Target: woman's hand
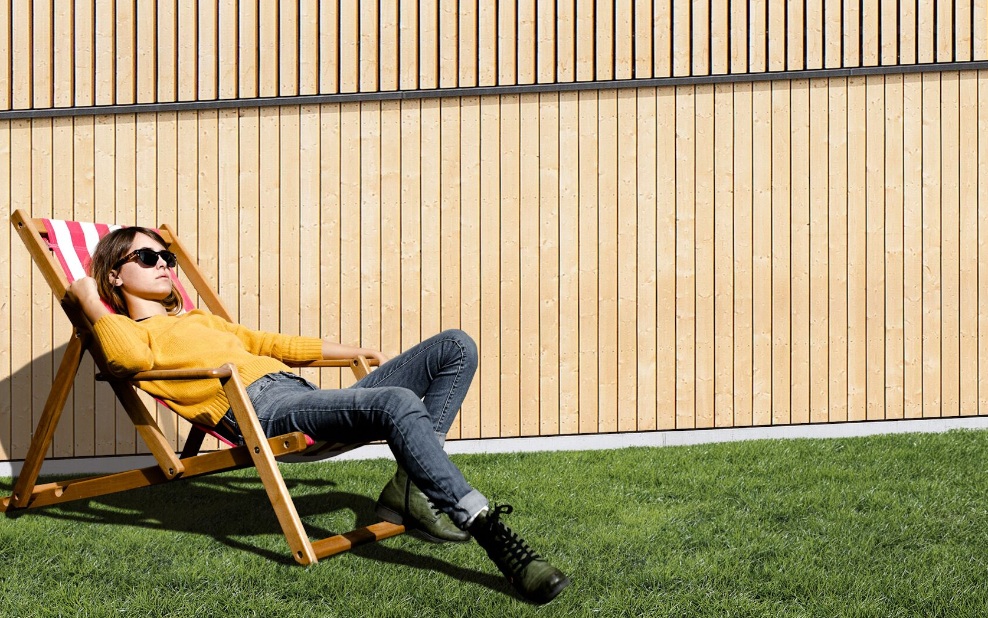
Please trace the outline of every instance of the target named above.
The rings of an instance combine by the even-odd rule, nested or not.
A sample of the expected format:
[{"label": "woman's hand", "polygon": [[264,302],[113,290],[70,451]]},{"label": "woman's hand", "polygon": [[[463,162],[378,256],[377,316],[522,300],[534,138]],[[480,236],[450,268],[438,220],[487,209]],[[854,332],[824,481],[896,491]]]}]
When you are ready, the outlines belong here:
[{"label": "woman's hand", "polygon": [[78,279],[71,283],[67,289],[66,298],[68,301],[77,305],[91,322],[94,323],[102,317],[110,312],[103,303],[99,296],[96,280],[89,276]]}]

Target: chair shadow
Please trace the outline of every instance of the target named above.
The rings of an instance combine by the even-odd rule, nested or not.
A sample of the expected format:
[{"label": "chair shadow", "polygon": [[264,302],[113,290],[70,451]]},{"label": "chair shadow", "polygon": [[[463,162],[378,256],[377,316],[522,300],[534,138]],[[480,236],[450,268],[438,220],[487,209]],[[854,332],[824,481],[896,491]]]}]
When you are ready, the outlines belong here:
[{"label": "chair shadow", "polygon": [[[8,518],[43,516],[58,520],[101,525],[126,526],[207,535],[230,548],[255,554],[281,565],[296,565],[288,551],[275,551],[247,543],[237,538],[281,532],[265,491],[258,478],[199,477],[182,482],[170,483],[36,509],[5,513]],[[347,531],[330,530],[305,521],[316,516],[345,511],[354,513],[356,529],[381,521],[374,513],[375,501],[367,496],[332,490],[336,483],[328,480],[300,480],[285,477],[289,490],[308,485],[309,492],[292,497],[310,538],[324,538]],[[348,552],[363,559],[442,573],[463,582],[478,585],[522,599],[501,576],[462,567],[441,559],[386,545],[385,541],[356,546]],[[4,482],[0,486],[5,495],[12,491],[12,484]],[[230,517],[231,513],[253,513],[253,517]]]}]

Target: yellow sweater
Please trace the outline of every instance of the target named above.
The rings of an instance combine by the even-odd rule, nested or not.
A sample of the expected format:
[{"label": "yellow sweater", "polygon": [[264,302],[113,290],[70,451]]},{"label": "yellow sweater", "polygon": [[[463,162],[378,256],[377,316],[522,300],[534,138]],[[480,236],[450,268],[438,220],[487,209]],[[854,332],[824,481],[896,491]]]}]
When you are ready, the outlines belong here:
[{"label": "yellow sweater", "polygon": [[[243,382],[247,385],[264,375],[289,369],[282,361],[299,362],[321,359],[322,342],[319,338],[290,336],[250,330],[200,309],[178,316],[157,316],[138,322],[122,315],[106,315],[96,322],[94,330],[104,350],[111,370],[120,375],[150,370],[208,368],[234,363]],[[169,405],[176,413],[190,420],[214,427],[230,406],[218,380],[161,380],[138,382],[140,388]]]}]

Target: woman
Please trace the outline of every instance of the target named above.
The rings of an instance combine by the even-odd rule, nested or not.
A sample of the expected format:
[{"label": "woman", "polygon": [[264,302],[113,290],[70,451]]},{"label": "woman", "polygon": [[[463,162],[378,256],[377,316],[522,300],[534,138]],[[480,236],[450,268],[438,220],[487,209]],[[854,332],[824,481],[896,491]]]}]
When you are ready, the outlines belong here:
[{"label": "woman", "polygon": [[[463,542],[473,536],[514,586],[526,599],[541,603],[549,602],[569,584],[567,576],[536,554],[499,519],[512,510],[508,504],[490,509],[486,497],[470,486],[443,450],[443,441],[464,398],[477,365],[476,345],[464,332],[452,330],[438,334],[388,361],[379,351],[346,346],[326,340],[253,331],[198,309],[181,315],[181,301],[174,288],[170,274],[176,260],[156,231],[132,226],[107,233],[93,253],[89,276],[71,283],[69,294],[91,321],[113,371],[121,375],[154,369],[177,369],[235,364],[267,437],[300,430],[317,440],[352,443],[386,439],[398,463],[398,471],[381,492],[376,511],[385,520],[402,524],[432,542]],[[211,426],[223,424],[237,432],[236,422],[222,388],[214,381],[141,381],[141,388],[170,405],[181,416]],[[289,371],[283,362],[352,358],[358,354],[380,361],[380,367],[348,389],[322,390]]]}]

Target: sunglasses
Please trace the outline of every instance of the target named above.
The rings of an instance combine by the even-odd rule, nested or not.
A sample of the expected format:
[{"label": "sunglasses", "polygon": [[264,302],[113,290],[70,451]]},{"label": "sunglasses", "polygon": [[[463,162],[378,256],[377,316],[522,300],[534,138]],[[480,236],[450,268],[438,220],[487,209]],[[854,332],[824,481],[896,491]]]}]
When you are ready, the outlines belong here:
[{"label": "sunglasses", "polygon": [[156,251],[149,248],[140,248],[126,255],[117,262],[111,269],[116,270],[123,264],[136,258],[139,263],[144,267],[153,267],[157,265],[159,258],[163,259],[168,268],[174,268],[178,262],[175,254],[167,250]]}]

